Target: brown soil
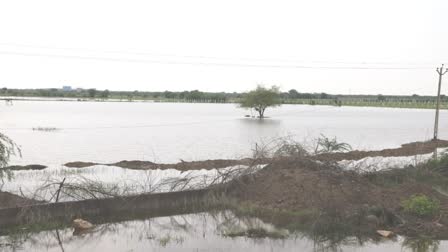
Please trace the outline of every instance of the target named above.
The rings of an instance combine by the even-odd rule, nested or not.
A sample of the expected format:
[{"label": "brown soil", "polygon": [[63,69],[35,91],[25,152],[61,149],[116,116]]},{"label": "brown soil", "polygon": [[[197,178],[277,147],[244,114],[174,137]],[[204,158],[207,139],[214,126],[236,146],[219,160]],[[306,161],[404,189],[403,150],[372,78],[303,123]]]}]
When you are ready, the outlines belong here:
[{"label": "brown soil", "polygon": [[[437,192],[429,185],[412,181],[405,182],[400,185],[386,188],[371,182],[367,177],[351,172],[340,170],[336,167],[324,166],[311,160],[281,160],[274,162],[255,174],[240,180],[231,186],[231,194],[242,201],[261,208],[281,211],[302,212],[306,210],[329,212],[338,216],[349,217],[370,209],[382,209],[398,218],[404,218],[401,202],[416,194],[423,194],[440,201],[442,212],[448,211],[448,198]],[[431,235],[448,237],[448,218],[441,218],[438,222],[416,219],[400,225],[398,223],[384,222],[374,227],[371,231],[377,228],[390,229],[399,233],[414,235],[419,232],[411,233],[422,223],[428,226],[426,231]],[[370,228],[366,219],[361,221],[365,227]],[[376,216],[381,219],[385,216]]]},{"label": "brown soil", "polygon": [[404,144],[400,148],[377,150],[379,151],[359,151],[357,150],[344,153],[330,153],[320,154],[316,156],[319,160],[329,160],[333,161],[350,160],[357,160],[362,159],[368,157],[374,157],[379,156],[386,157],[409,156],[432,153],[437,148],[441,148],[448,147],[448,140],[430,140],[432,141],[419,142],[415,142]]},{"label": "brown soil", "polygon": [[22,206],[32,205],[41,203],[43,203],[38,201],[29,199],[7,192],[1,192],[0,190],[0,208],[23,207]]}]

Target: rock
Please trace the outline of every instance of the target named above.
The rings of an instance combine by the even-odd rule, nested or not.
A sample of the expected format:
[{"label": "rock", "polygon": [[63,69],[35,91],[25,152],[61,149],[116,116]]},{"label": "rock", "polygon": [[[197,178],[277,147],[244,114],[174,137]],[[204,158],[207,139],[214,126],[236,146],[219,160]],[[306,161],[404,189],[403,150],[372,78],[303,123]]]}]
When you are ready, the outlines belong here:
[{"label": "rock", "polygon": [[391,231],[383,230],[377,230],[376,232],[380,235],[386,238],[389,238],[393,236],[395,234]]},{"label": "rock", "polygon": [[81,231],[91,229],[93,228],[93,224],[85,220],[81,219],[76,219],[74,220],[73,221],[73,226],[75,229],[75,231]]}]

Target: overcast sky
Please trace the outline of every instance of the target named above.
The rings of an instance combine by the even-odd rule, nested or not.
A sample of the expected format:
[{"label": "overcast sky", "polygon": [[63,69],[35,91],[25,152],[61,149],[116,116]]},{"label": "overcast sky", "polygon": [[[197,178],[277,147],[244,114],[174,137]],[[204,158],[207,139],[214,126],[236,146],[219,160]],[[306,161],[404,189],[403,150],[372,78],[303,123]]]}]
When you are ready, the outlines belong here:
[{"label": "overcast sky", "polygon": [[[258,84],[279,85],[282,90],[296,89],[300,92],[395,94],[435,94],[438,77],[435,70],[441,63],[448,63],[448,0],[330,0],[288,1],[238,0],[215,1],[211,0],[115,1],[110,0],[44,1],[0,1],[0,86],[12,88],[34,88],[71,86],[76,87],[118,90],[175,91],[199,89],[205,91],[247,91]],[[448,73],[444,82],[448,85]]]}]

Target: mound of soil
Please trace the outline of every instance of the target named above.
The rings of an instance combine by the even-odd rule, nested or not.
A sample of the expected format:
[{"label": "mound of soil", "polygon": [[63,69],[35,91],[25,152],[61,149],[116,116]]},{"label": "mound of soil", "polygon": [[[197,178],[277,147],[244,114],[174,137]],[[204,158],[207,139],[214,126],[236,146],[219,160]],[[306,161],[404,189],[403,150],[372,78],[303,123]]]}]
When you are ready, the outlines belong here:
[{"label": "mound of soil", "polygon": [[[331,212],[347,218],[367,209],[381,209],[390,213],[402,213],[401,202],[416,194],[423,194],[439,201],[443,211],[448,210],[448,198],[436,191],[429,185],[409,181],[396,186],[386,188],[373,183],[366,177],[349,171],[345,171],[311,160],[282,160],[274,162],[250,177],[246,177],[231,186],[230,193],[240,200],[262,208],[282,211],[301,212],[305,210],[311,210],[315,212]],[[448,218],[438,220],[437,229],[429,229],[429,233],[434,232],[440,233],[448,237]],[[405,230],[414,230],[415,220],[406,224],[390,226],[391,222],[382,225],[392,228],[396,233]],[[430,221],[430,225],[435,224]]]},{"label": "mound of soil", "polygon": [[358,151],[358,150],[342,153],[326,153],[317,155],[316,158],[320,160],[330,161],[353,160],[359,160],[368,157],[375,157],[379,156],[386,157],[411,156],[432,153],[438,148],[443,148],[448,147],[448,140],[430,140],[432,141],[415,142],[404,144],[399,148],[378,150],[376,151]]},{"label": "mound of soil", "polygon": [[1,192],[0,190],[0,208],[4,208],[19,207],[36,204],[43,203],[38,201],[29,199],[7,192]]}]

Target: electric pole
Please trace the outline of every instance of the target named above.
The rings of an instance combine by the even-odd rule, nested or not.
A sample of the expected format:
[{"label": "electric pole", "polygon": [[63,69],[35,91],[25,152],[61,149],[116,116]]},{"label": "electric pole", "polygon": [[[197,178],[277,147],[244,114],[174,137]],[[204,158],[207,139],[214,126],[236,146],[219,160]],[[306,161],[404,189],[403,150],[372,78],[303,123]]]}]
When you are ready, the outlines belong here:
[{"label": "electric pole", "polygon": [[438,125],[439,117],[440,99],[441,86],[442,80],[442,76],[446,73],[448,72],[448,69],[444,69],[444,64],[442,64],[441,68],[437,68],[437,70],[436,70],[439,75],[438,90],[436,108],[435,120],[434,131],[434,136],[433,140],[437,140],[438,138]]}]

